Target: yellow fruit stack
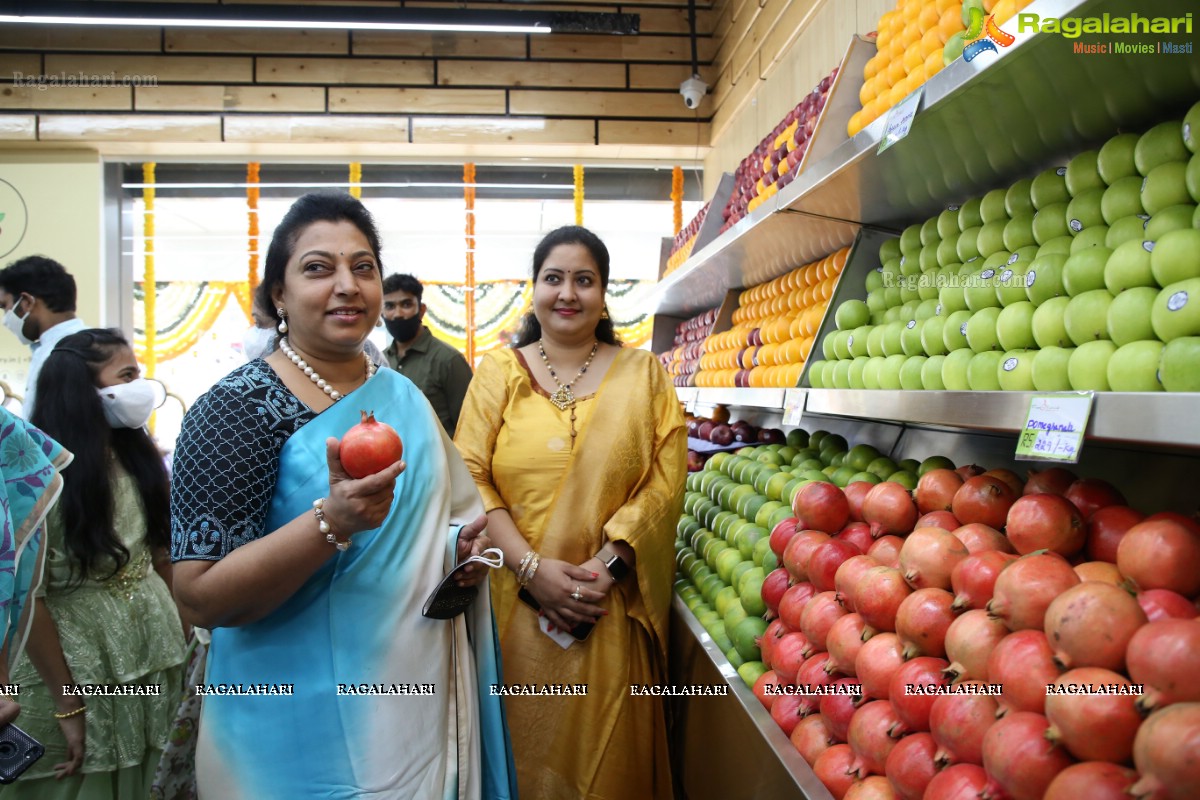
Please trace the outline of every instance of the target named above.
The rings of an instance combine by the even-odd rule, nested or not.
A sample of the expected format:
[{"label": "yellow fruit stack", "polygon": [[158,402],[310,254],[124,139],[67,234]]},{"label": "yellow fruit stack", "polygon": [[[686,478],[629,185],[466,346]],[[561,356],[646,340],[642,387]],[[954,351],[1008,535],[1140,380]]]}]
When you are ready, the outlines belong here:
[{"label": "yellow fruit stack", "polygon": [[796,386],[837,280],[848,258],[849,248],[844,248],[823,259],[798,268],[769,282],[745,290],[739,296],[739,308],[734,311],[730,330],[707,337],[695,381],[697,387],[768,387],[787,388]]},{"label": "yellow fruit stack", "polygon": [[895,9],[882,15],[877,26],[876,53],[864,67],[864,83],[860,91],[861,110],[853,115],[848,124],[848,134],[852,136],[880,116],[943,68],[943,47],[950,36],[964,29],[961,0],[899,0]]}]

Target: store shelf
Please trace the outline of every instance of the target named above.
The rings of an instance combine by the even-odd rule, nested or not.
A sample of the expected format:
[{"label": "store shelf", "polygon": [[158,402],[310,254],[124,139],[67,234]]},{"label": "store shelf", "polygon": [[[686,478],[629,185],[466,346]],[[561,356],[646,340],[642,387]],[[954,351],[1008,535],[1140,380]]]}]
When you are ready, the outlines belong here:
[{"label": "store shelf", "polygon": [[675,703],[678,726],[673,735],[676,767],[689,800],[724,800],[729,797],[780,800],[833,800],[830,794],[797,751],[681,599],[672,596],[671,681],[673,685],[729,685],[727,697],[702,696],[685,698]]},{"label": "store shelf", "polygon": [[[1139,130],[1173,113],[1182,113],[1200,94],[1200,60],[1187,56],[1145,56],[1087,55],[1073,53],[1072,40],[1057,34],[1016,33],[1016,17],[1003,27],[1017,36],[1017,42],[998,53],[985,53],[969,63],[960,59],[926,82],[921,106],[909,135],[880,155],[875,153],[886,124],[886,114],[802,171],[791,184],[682,265],[647,298],[647,312],[683,316],[717,305],[728,289],[756,285],[848,244],[860,225],[897,230],[963,200],[1031,174],[1098,144],[1121,130]],[[1022,11],[1056,18],[1111,15],[1178,16],[1179,3],[1166,0],[1133,3],[1128,0],[1037,0]],[[1163,36],[1122,37],[1123,42],[1154,41]]]},{"label": "store shelf", "polygon": [[[805,415],[821,415],[1016,434],[1022,429],[1033,393],[1023,392],[889,391],[877,390],[806,389]],[[1199,393],[1134,393],[1102,392],[1097,394],[1087,433],[1087,439],[1142,443],[1172,447],[1200,448],[1200,419],[1196,414],[1200,401]],[[782,390],[739,389],[679,389],[694,394],[696,403],[754,407],[783,411]],[[768,406],[764,392],[779,392],[779,403]]]},{"label": "store shelf", "polygon": [[685,402],[694,399],[699,405],[718,404],[732,406],[771,409],[782,409],[785,401],[785,389],[779,388],[706,388],[686,389],[682,388],[677,390],[678,397]]},{"label": "store shelf", "polygon": [[764,283],[798,266],[821,258],[851,243],[860,227],[852,223],[801,214],[776,214],[772,200],[736,225],[662,281],[645,301],[648,312],[683,317],[688,317],[720,304],[729,290]]},{"label": "store shelf", "polygon": [[[1124,130],[1134,130],[1157,121],[1172,110],[1182,111],[1200,95],[1200,71],[1193,57],[1156,55],[1151,57],[1075,54],[1070,39],[1057,34],[1018,33],[1016,16],[1002,27],[1017,37],[1015,44],[967,62],[961,58],[926,82],[921,106],[907,137],[883,153],[875,154],[886,124],[886,113],[780,192],[777,207],[889,227],[901,227],[935,214],[946,207],[1057,163]],[[1022,11],[1045,18],[1119,16],[1135,10],[1143,17],[1170,16],[1181,7],[1166,1],[1131,3],[1126,0],[1039,0]],[[1121,36],[1122,41],[1157,41],[1163,35],[1139,37]]]},{"label": "store shelf", "polygon": [[[808,389],[806,413],[833,415],[1014,433],[1022,431],[1033,393],[1028,392],[993,392],[925,391],[894,392],[873,390]],[[1087,434],[1088,439],[1134,442],[1200,448],[1200,420],[1195,416],[1200,404],[1200,393],[1133,393],[1097,392]]]}]

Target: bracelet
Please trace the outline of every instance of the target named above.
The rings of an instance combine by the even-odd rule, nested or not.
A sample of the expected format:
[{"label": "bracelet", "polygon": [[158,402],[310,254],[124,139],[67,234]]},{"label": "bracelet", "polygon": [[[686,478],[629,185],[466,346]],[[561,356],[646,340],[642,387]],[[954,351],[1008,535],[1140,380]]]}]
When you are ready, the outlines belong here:
[{"label": "bracelet", "polygon": [[57,719],[65,719],[73,717],[86,711],[86,706],[80,706],[80,707],[69,712],[63,713],[56,712],[52,715]]},{"label": "bracelet", "polygon": [[313,512],[318,522],[319,531],[325,535],[325,540],[336,547],[338,551],[343,552],[350,548],[351,542],[349,539],[343,541],[337,539],[326,519],[323,509],[323,505],[326,498],[319,498],[313,502]]},{"label": "bracelet", "polygon": [[517,580],[522,587],[526,586],[533,578],[538,568],[540,561],[540,555],[534,551],[529,550],[522,559],[516,571]]}]

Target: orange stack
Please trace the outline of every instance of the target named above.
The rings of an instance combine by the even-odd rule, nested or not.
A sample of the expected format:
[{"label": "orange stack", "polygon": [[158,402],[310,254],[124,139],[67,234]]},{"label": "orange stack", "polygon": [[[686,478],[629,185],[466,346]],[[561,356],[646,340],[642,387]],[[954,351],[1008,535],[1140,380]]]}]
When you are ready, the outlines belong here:
[{"label": "orange stack", "polygon": [[848,124],[848,134],[852,136],[880,116],[943,68],[943,48],[949,38],[965,28],[962,18],[962,0],[899,0],[894,10],[884,13],[877,24],[876,53],[864,67],[864,82],[859,95],[863,108],[852,116]]},{"label": "orange stack", "polygon": [[739,296],[739,307],[733,313],[731,330],[709,336],[705,342],[699,370],[695,375],[695,385],[699,387],[765,387],[788,388],[796,386],[837,280],[846,262],[850,248],[844,248],[823,259],[798,268],[769,282],[745,290]]}]

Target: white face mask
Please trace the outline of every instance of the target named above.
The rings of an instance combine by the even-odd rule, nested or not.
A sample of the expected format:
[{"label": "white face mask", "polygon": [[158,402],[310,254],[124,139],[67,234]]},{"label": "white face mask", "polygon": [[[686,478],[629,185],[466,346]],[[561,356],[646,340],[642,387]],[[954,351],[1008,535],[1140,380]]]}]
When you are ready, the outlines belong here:
[{"label": "white face mask", "polygon": [[115,384],[98,390],[106,419],[113,428],[140,428],[147,423],[153,411],[165,401],[165,389],[160,382],[139,378],[130,382]]},{"label": "white face mask", "polygon": [[21,344],[26,345],[30,345],[34,342],[26,337],[23,331],[24,324],[28,317],[30,312],[26,312],[25,316],[18,316],[15,310],[17,305],[21,304],[21,299],[18,299],[9,310],[8,309],[3,318],[3,325],[15,335]]},{"label": "white face mask", "polygon": [[247,361],[266,357],[274,348],[276,332],[272,329],[255,326],[247,330],[242,339],[243,351]]}]

